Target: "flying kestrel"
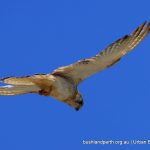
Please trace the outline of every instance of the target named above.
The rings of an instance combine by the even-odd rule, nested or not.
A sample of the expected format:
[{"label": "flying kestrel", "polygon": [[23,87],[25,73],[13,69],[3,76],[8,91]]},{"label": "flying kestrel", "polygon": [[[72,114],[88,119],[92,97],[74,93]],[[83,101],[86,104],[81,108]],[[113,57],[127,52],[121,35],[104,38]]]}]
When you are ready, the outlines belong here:
[{"label": "flying kestrel", "polygon": [[106,68],[110,67],[116,63],[126,54],[136,47],[146,36],[150,31],[150,22],[145,22],[129,35],[126,35],[108,46],[108,47],[95,56],[90,58],[81,60],[73,64],[63,67],[61,67],[49,74],[36,74],[31,76],[17,77],[9,77],[1,79],[0,81],[9,85],[0,87],[0,95],[4,95],[7,96],[12,95],[16,95],[30,93],[37,93],[41,95],[47,96],[51,96],[63,102],[64,102],[73,107],[77,110],[79,110],[83,104],[83,99],[81,93],[79,93],[77,86],[85,79],[90,76]]}]

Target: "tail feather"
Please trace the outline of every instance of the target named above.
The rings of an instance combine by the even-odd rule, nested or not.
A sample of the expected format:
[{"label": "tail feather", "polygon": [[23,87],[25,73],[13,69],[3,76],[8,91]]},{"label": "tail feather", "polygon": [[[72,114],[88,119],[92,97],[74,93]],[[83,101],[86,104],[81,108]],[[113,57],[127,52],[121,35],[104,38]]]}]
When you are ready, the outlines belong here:
[{"label": "tail feather", "polygon": [[40,89],[38,86],[34,85],[26,86],[28,85],[13,85],[15,86],[11,85],[6,85],[8,86],[1,86],[0,89],[0,93],[1,97],[3,94],[3,96],[16,95],[17,95],[29,93],[35,93],[39,91]]}]

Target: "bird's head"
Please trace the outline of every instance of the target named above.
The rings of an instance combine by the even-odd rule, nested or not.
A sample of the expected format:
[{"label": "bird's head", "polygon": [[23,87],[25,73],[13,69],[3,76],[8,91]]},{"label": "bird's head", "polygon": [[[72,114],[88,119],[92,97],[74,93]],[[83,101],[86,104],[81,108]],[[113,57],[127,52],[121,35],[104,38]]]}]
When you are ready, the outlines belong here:
[{"label": "bird's head", "polygon": [[83,106],[83,99],[82,95],[78,92],[76,95],[75,100],[76,105],[75,108],[77,111]]},{"label": "bird's head", "polygon": [[67,103],[76,110],[78,111],[83,105],[83,100],[82,96],[78,91],[77,94],[74,96],[75,97],[64,102],[66,102]]}]

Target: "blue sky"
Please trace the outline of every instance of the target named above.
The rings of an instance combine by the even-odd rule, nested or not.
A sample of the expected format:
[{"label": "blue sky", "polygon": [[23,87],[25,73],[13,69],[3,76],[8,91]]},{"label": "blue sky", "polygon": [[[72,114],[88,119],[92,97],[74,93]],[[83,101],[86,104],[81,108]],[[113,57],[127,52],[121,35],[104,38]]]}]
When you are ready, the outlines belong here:
[{"label": "blue sky", "polygon": [[[86,145],[82,144],[83,140],[141,140],[145,140],[150,139],[150,122],[149,118],[150,110],[150,72],[149,68],[150,44],[150,35],[131,53],[125,57],[116,65],[85,80],[79,87],[84,97],[85,105],[78,113],[66,105],[50,97],[44,97],[30,94],[26,95],[11,97],[0,97],[0,149],[5,150],[48,150],[52,149],[56,150],[61,149],[65,150],[74,149],[98,150],[123,149],[149,149],[149,145]],[[83,58],[87,58],[93,56],[112,42],[124,35],[129,33],[146,20],[150,20],[150,13],[149,8],[150,4],[150,0],[128,0],[124,1],[116,0],[111,1],[105,0],[42,0],[12,0],[0,1],[0,58],[0,77],[13,76],[31,75],[35,73],[48,73],[61,66],[67,65]]]}]

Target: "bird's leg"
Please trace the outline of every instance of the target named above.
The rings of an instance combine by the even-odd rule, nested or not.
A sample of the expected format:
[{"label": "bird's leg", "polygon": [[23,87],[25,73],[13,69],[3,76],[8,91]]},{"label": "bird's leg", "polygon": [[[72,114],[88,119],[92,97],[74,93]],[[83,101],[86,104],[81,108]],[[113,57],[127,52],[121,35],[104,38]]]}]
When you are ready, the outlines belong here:
[{"label": "bird's leg", "polygon": [[52,88],[50,87],[48,88],[44,88],[39,91],[39,93],[40,95],[49,96],[51,92]]},{"label": "bird's leg", "polygon": [[45,90],[43,90],[43,89],[39,91],[40,96],[41,95],[48,96],[49,94],[49,92]]}]

